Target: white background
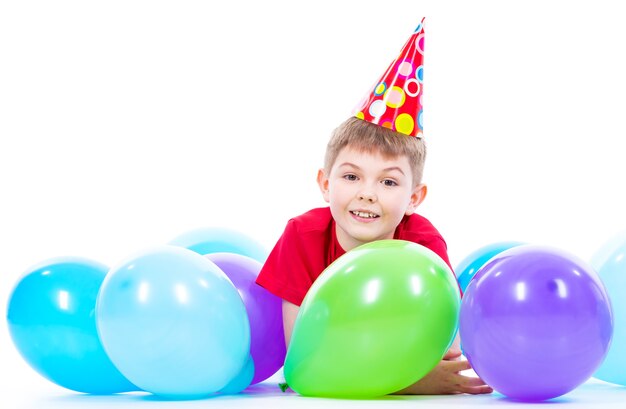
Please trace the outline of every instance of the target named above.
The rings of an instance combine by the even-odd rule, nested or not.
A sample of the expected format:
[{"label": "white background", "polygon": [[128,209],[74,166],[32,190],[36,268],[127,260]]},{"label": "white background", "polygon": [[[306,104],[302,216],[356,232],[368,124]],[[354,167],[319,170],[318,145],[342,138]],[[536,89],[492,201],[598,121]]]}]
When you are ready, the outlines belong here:
[{"label": "white background", "polygon": [[[228,227],[249,235],[271,248],[289,218],[324,203],[314,181],[331,130],[344,120],[390,63],[422,17],[426,15],[425,130],[429,151],[425,174],[430,194],[419,211],[436,225],[447,240],[453,266],[477,247],[504,239],[557,246],[587,260],[607,239],[626,228],[624,127],[626,84],[626,27],[617,1],[395,1],[343,0],[306,2],[286,1],[3,1],[0,6],[0,304],[5,312],[11,288],[28,267],[47,258],[70,255],[86,257],[111,265],[139,250],[168,241],[186,231],[201,227]],[[1,393],[55,388],[25,365],[11,343],[4,318],[0,331]]]}]

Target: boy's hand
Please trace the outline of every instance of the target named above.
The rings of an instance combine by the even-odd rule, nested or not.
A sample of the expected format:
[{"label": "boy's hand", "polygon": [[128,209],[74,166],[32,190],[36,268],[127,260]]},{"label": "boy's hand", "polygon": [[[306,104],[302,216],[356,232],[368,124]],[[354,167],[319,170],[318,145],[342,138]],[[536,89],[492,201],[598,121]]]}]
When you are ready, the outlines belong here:
[{"label": "boy's hand", "polygon": [[484,394],[493,392],[492,388],[485,384],[483,380],[477,377],[469,377],[459,373],[472,368],[467,360],[461,360],[461,351],[457,349],[450,349],[434,369],[416,383],[394,394],[440,395],[438,394],[458,394],[462,393],[473,394]]}]

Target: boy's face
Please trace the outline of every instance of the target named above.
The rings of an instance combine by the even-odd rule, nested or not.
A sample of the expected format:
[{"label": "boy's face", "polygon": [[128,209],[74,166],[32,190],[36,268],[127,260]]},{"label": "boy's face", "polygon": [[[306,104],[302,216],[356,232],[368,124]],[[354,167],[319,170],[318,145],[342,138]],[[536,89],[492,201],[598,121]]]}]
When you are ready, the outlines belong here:
[{"label": "boy's face", "polygon": [[396,228],[404,216],[412,214],[426,196],[426,185],[413,186],[411,167],[406,155],[387,159],[379,153],[365,153],[347,147],[341,150],[328,175],[322,168],[318,173],[318,182],[325,201],[329,203],[331,212],[336,224],[337,238],[343,249],[347,251],[367,242],[384,239],[392,239]]}]

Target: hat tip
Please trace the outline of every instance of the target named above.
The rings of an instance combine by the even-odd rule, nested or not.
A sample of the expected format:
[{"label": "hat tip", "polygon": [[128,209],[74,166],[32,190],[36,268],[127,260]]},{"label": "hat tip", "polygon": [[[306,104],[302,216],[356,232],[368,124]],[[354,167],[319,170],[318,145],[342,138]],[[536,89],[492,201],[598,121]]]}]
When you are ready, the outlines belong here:
[{"label": "hat tip", "polygon": [[424,17],[420,23],[402,49],[398,56],[389,66],[385,72],[353,111],[355,117],[368,122],[391,129],[399,133],[423,139],[422,128],[422,104],[424,37]]},{"label": "hat tip", "polygon": [[418,25],[414,31],[414,33],[416,33],[420,31],[423,31],[425,23],[425,17],[423,17]]}]

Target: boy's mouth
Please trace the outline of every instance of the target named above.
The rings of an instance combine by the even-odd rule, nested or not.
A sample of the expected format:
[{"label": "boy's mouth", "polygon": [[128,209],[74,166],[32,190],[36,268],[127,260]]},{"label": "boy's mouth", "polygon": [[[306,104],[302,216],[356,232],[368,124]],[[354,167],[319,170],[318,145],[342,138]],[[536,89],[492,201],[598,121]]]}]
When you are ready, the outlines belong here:
[{"label": "boy's mouth", "polygon": [[369,212],[353,210],[354,211],[350,211],[350,213],[358,217],[362,218],[371,219],[377,218],[380,216],[379,215]]}]

